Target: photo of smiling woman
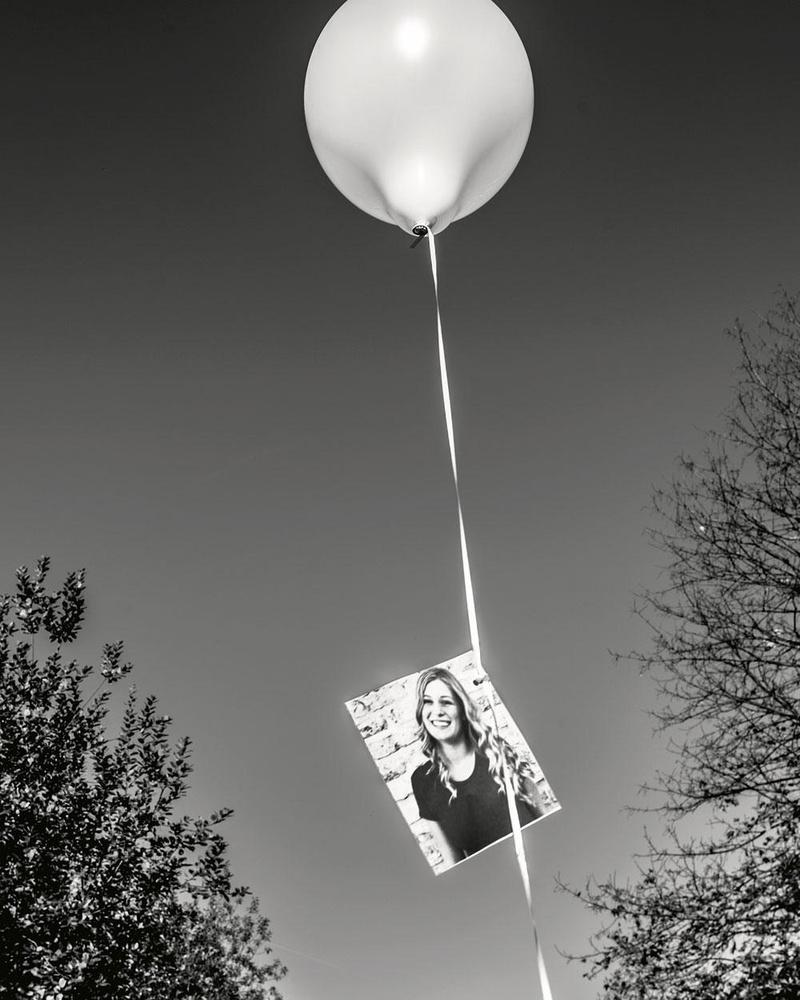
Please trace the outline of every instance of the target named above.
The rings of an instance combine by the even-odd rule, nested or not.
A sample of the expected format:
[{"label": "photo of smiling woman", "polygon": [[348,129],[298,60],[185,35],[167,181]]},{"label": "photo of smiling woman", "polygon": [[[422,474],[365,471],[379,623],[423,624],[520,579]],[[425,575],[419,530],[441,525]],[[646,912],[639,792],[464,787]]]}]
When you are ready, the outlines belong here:
[{"label": "photo of smiling woman", "polygon": [[561,807],[530,746],[472,650],[437,665],[401,676],[344,703],[387,789],[434,874],[438,875],[511,835],[511,822],[505,790],[506,775],[512,786],[521,828],[558,811]]},{"label": "photo of smiling woman", "polygon": [[416,716],[422,752],[427,761],[416,768],[410,779],[420,817],[447,867],[455,864],[510,834],[512,830],[504,783],[504,767],[514,791],[521,828],[541,817],[548,811],[538,792],[532,767],[482,718],[482,713],[457,677],[444,666],[436,666],[421,672],[416,684]]}]

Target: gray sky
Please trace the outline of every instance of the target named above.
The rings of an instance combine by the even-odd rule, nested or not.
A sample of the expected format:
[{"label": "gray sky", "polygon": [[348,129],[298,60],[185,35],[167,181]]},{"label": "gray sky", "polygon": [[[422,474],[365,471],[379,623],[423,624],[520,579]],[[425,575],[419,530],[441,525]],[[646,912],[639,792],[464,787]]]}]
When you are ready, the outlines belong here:
[{"label": "gray sky", "polygon": [[[3,9],[2,301],[0,549],[6,590],[16,566],[48,552],[57,576],[88,566],[89,646],[125,638],[140,691],[152,691],[196,746],[191,810],[237,809],[227,828],[236,875],[259,894],[291,973],[283,988],[287,1000],[391,1000],[536,996],[534,956],[513,848],[507,843],[439,878],[433,878],[346,714],[344,700],[468,648],[453,492],[436,369],[434,302],[425,248],[352,207],[325,179],[306,138],[301,91],[308,56],[336,1],[29,4],[12,0]],[[596,924],[573,900],[552,891],[555,872],[579,885],[588,874],[629,873],[644,821],[621,812],[663,756],[642,710],[652,701],[649,681],[607,654],[646,644],[644,629],[630,613],[633,590],[656,582],[660,558],[645,539],[647,497],[727,406],[736,355],[721,331],[737,317],[754,324],[780,284],[798,287],[800,118],[799,7],[794,2],[514,1],[502,5],[528,47],[537,90],[529,148],[507,186],[480,211],[449,228],[437,243],[464,504],[486,666],[541,763],[564,809],[526,833],[540,926],[556,1000],[588,1000],[598,992],[554,950],[580,951]]]}]

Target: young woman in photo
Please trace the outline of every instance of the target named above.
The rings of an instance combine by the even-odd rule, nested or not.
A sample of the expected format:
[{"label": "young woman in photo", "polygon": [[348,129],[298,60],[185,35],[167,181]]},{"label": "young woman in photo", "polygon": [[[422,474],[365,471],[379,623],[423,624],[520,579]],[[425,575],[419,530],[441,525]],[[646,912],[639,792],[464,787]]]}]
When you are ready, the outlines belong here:
[{"label": "young woman in photo", "polygon": [[416,690],[416,715],[423,752],[429,761],[417,767],[412,776],[412,786],[420,815],[448,867],[512,832],[503,773],[504,766],[514,791],[521,827],[540,817],[546,812],[535,784],[533,770],[495,730],[483,722],[480,710],[457,678],[446,668],[434,667],[420,673]]}]

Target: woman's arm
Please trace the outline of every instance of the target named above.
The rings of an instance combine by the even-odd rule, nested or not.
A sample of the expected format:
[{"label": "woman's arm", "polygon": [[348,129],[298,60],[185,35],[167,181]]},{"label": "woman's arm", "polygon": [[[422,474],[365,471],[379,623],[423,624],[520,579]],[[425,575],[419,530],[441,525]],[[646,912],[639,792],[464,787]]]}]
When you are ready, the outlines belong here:
[{"label": "woman's arm", "polygon": [[462,860],[464,855],[459,855],[448,839],[441,826],[438,822],[431,820],[423,820],[422,830],[431,836],[434,845],[441,855],[446,865],[450,866]]}]

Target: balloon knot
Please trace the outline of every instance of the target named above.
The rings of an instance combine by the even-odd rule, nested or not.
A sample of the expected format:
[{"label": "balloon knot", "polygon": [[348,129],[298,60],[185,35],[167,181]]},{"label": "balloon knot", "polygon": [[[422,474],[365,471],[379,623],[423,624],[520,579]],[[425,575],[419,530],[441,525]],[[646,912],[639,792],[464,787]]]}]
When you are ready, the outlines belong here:
[{"label": "balloon knot", "polygon": [[428,234],[429,230],[426,225],[421,224],[413,227],[412,231],[417,238],[409,245],[411,249],[415,248]]}]

